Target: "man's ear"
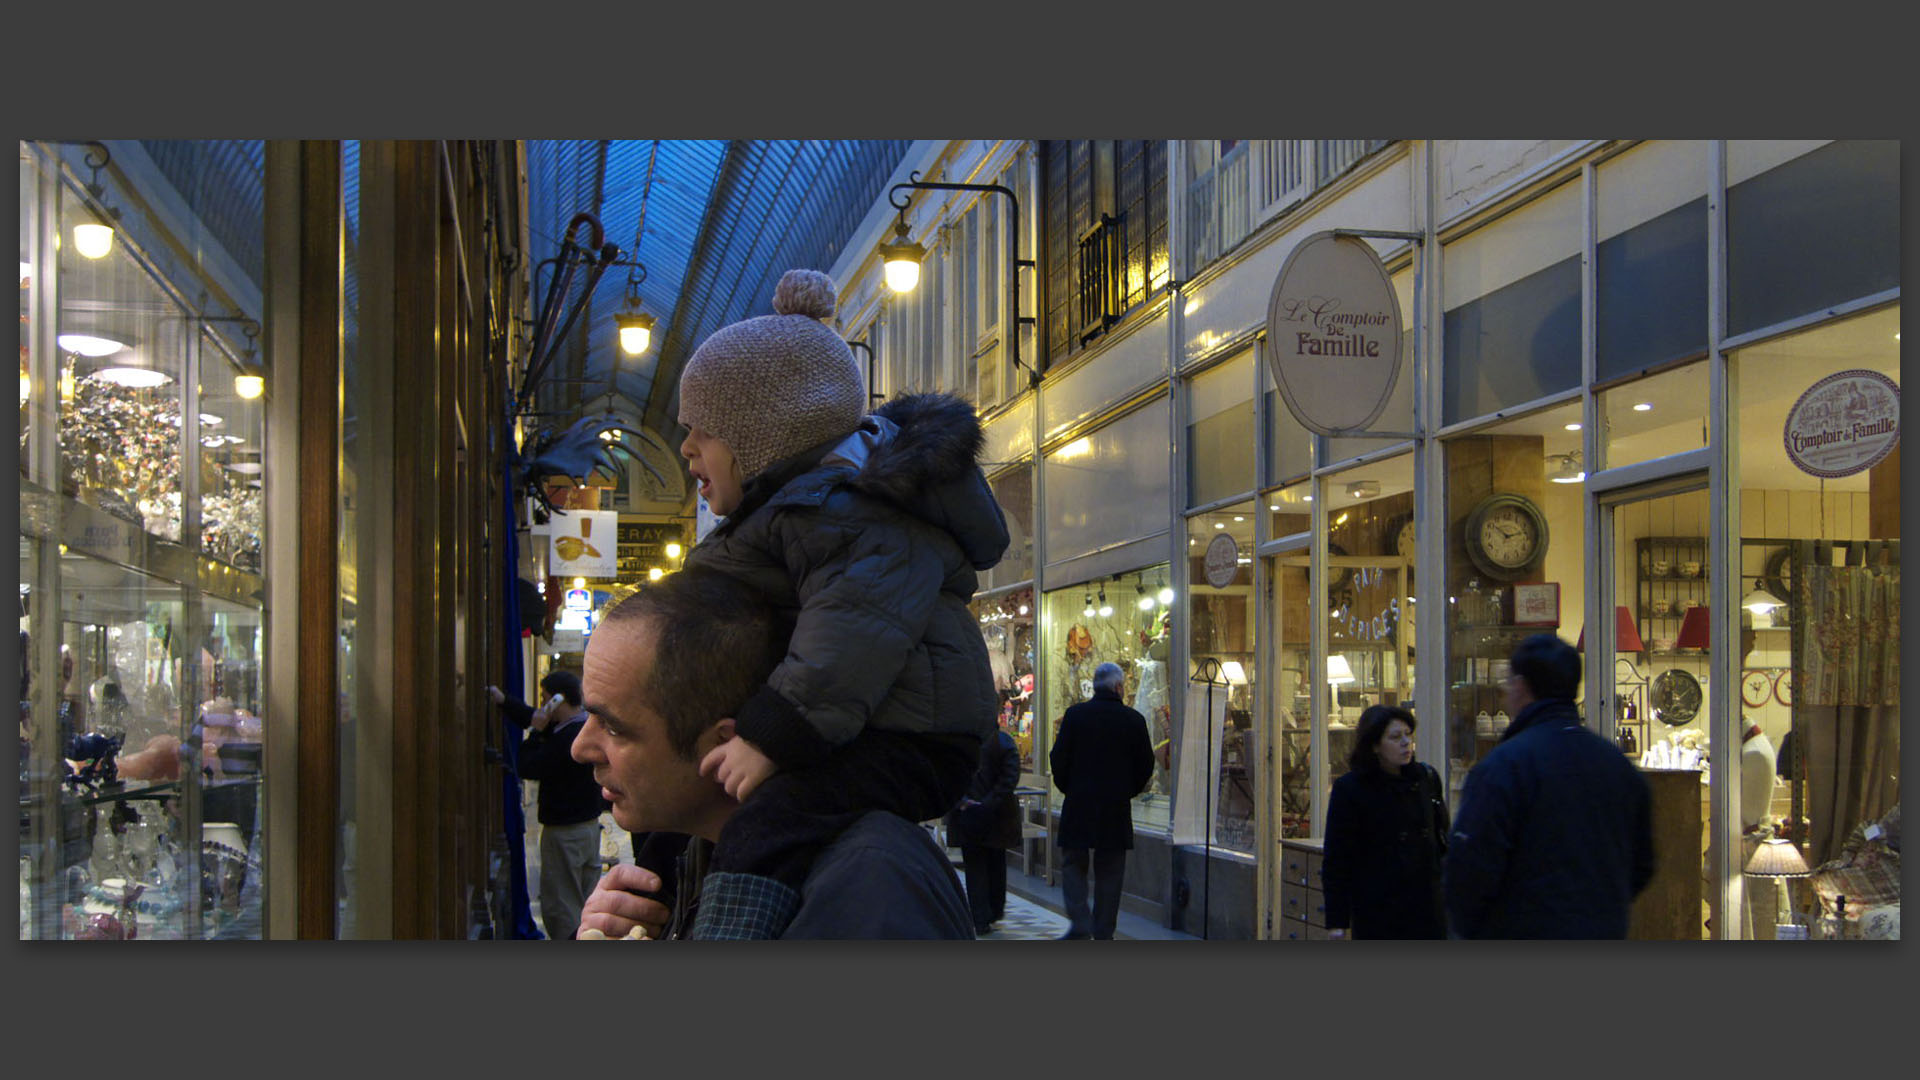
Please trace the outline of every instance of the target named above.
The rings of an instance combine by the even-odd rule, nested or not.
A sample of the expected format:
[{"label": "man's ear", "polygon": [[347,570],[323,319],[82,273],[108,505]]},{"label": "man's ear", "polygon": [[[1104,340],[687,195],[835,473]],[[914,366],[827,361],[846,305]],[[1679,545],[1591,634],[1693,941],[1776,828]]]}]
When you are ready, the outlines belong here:
[{"label": "man's ear", "polygon": [[734,718],[729,717],[718,720],[703,733],[697,743],[699,757],[703,757],[714,748],[733,739],[736,735]]}]

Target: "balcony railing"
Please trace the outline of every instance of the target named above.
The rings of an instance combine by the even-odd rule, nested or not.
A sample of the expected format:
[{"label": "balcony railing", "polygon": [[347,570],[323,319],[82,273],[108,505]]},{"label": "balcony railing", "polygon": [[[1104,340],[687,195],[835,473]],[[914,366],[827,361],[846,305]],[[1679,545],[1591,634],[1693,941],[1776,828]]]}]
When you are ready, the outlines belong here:
[{"label": "balcony railing", "polygon": [[1227,152],[1211,170],[1191,180],[1187,189],[1187,247],[1189,274],[1198,270],[1227,252],[1265,221],[1286,211],[1338,177],[1370,153],[1386,145],[1390,140],[1244,140]]},{"label": "balcony railing", "polygon": [[1125,259],[1127,249],[1126,214],[1115,216],[1102,213],[1098,223],[1083,232],[1078,241],[1078,296],[1075,331],[1082,344],[1103,333],[1121,319],[1126,307],[1127,288]]}]

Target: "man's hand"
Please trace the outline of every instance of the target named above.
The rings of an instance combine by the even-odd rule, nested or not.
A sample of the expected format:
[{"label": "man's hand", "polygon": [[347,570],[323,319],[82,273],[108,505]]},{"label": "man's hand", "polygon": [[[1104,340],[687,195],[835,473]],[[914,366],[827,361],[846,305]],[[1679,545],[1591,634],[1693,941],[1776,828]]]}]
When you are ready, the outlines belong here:
[{"label": "man's hand", "polygon": [[547,708],[543,706],[531,713],[530,725],[534,730],[544,732],[552,723],[554,718]]},{"label": "man's hand", "polygon": [[745,739],[735,736],[711,750],[703,759],[700,766],[700,773],[715,780],[721,784],[729,796],[743,802],[758,785],[779,770],[774,762]]},{"label": "man's hand", "polygon": [[496,686],[492,685],[488,685],[485,689],[493,705],[497,707],[503,704],[505,699],[503,692]]},{"label": "man's hand", "polygon": [[580,937],[590,928],[615,939],[625,939],[635,926],[642,927],[648,938],[657,939],[664,933],[670,914],[669,908],[658,901],[637,894],[643,891],[658,891],[662,881],[652,872],[634,865],[624,863],[615,866],[602,877],[584,904],[576,937]]}]

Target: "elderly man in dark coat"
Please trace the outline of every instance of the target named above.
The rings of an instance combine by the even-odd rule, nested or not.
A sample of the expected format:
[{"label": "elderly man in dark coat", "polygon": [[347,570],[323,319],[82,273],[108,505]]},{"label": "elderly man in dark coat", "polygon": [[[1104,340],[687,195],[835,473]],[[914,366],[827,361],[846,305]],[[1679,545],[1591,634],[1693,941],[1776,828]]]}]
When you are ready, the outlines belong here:
[{"label": "elderly man in dark coat", "polygon": [[[1114,663],[1102,663],[1094,670],[1092,700],[1067,708],[1049,758],[1055,783],[1065,794],[1059,825],[1064,897],[1071,926],[1062,939],[1112,939],[1116,926],[1127,851],[1134,845],[1130,801],[1144,790],[1152,778],[1155,760],[1144,716],[1121,701],[1125,673]],[[1091,850],[1094,882],[1093,908],[1088,911],[1088,867]]]},{"label": "elderly man in dark coat", "polygon": [[1020,772],[1019,752],[1007,732],[1000,728],[983,741],[979,762],[964,798],[946,817],[948,842],[960,848],[965,868],[965,887],[976,935],[988,934],[1005,913],[1008,848],[1019,845],[1022,831],[1018,801],[1015,794]]}]

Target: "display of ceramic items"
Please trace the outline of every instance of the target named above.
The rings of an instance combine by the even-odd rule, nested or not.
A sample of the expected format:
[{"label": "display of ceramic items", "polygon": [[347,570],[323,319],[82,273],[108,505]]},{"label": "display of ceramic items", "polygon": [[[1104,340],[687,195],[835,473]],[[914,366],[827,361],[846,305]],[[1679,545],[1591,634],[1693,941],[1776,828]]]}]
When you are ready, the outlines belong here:
[{"label": "display of ceramic items", "polygon": [[1493,733],[1497,735],[1502,734],[1507,730],[1510,724],[1510,719],[1503,709],[1496,713],[1492,719],[1492,725]]},{"label": "display of ceramic items", "polygon": [[1665,560],[1655,560],[1651,565],[1650,572],[1652,577],[1664,577],[1669,576],[1671,566],[1669,562]]},{"label": "display of ceramic items", "polygon": [[1476,715],[1475,722],[1475,730],[1477,735],[1490,736],[1494,734],[1493,726],[1494,722],[1490,714],[1483,710]]},{"label": "display of ceramic items", "polygon": [[1672,603],[1669,599],[1663,598],[1658,598],[1651,601],[1651,608],[1655,615],[1666,615],[1670,613],[1672,609]]},{"label": "display of ceramic items", "polygon": [[1680,572],[1683,577],[1690,578],[1694,578],[1699,576],[1702,570],[1702,564],[1697,561],[1688,560],[1680,564]]},{"label": "display of ceramic items", "polygon": [[1652,641],[1653,649],[1658,652],[1670,652],[1673,650],[1675,639],[1671,637],[1657,637]]}]

